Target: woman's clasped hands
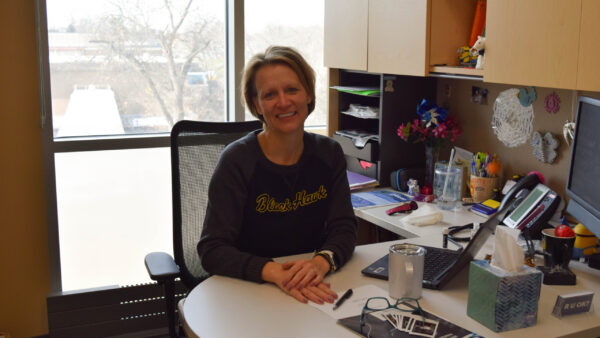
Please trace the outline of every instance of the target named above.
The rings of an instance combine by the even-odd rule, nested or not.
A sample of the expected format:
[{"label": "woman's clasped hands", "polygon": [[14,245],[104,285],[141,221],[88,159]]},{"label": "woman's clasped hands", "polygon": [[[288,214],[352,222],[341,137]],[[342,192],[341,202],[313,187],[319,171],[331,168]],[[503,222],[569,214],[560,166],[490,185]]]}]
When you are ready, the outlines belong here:
[{"label": "woman's clasped hands", "polygon": [[333,303],[338,296],[335,292],[331,290],[328,283],[323,282],[323,278],[329,270],[329,264],[326,260],[319,256],[315,256],[312,260],[303,260],[289,261],[282,264],[274,262],[267,263],[263,269],[263,280],[274,283],[285,292],[299,301],[305,303],[309,300],[322,305],[324,302]]}]

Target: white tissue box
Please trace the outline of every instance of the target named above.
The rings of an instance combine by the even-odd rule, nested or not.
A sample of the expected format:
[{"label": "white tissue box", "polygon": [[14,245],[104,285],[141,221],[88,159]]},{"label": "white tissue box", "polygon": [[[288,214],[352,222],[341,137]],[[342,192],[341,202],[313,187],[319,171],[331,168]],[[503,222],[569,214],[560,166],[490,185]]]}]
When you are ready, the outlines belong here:
[{"label": "white tissue box", "polygon": [[501,332],[535,325],[537,320],[537,312],[542,280],[542,274],[539,270],[525,265],[524,270],[519,272],[510,272],[491,266],[488,261],[480,260],[470,262],[469,277],[469,289],[467,315],[496,332]]}]

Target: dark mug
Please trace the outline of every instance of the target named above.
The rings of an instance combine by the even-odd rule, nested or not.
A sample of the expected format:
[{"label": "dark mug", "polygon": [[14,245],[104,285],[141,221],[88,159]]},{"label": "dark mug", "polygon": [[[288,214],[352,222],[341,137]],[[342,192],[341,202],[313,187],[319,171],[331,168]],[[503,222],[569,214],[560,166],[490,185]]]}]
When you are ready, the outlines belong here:
[{"label": "dark mug", "polygon": [[565,269],[567,268],[572,256],[575,239],[575,234],[571,237],[559,237],[555,235],[555,229],[553,228],[542,229],[542,245],[544,252],[544,265],[548,268],[561,267]]}]

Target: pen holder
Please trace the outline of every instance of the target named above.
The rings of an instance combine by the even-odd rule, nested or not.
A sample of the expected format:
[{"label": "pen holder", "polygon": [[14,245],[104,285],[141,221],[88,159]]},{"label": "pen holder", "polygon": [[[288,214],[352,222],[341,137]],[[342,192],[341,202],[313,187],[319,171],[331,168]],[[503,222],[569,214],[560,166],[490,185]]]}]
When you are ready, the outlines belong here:
[{"label": "pen holder", "polygon": [[494,193],[493,189],[498,187],[499,177],[482,177],[471,175],[470,180],[470,184],[469,186],[471,195],[475,203],[480,203],[492,197]]}]

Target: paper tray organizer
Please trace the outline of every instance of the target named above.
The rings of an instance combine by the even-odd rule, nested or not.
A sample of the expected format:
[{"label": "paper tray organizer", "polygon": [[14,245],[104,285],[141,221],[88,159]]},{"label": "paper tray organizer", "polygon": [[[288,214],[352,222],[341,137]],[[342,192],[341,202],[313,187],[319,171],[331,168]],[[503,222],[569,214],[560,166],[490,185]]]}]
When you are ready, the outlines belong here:
[{"label": "paper tray organizer", "polygon": [[356,158],[370,162],[376,162],[378,158],[379,143],[375,141],[371,140],[367,141],[362,148],[356,146],[353,139],[344,135],[334,134],[333,138],[340,144],[345,155],[351,156]]},{"label": "paper tray organizer", "polygon": [[[345,155],[347,166],[347,170],[358,173],[362,175],[377,179],[378,179],[378,159],[379,143],[374,139],[367,139],[363,147],[359,147],[355,144],[357,139],[350,134],[357,133],[354,131],[340,131],[347,134],[334,134],[333,137],[340,145]],[[356,135],[364,136],[361,133]]]}]

